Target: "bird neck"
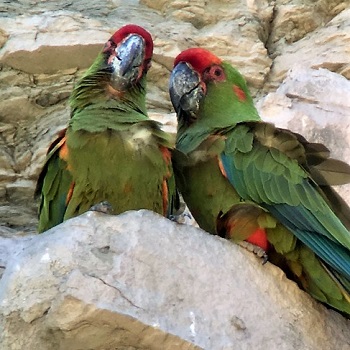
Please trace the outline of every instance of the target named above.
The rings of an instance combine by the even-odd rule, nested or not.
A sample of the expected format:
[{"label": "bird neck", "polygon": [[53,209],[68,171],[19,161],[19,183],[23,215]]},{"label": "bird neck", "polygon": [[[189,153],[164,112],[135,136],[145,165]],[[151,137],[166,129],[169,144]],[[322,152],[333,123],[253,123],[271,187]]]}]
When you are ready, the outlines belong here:
[{"label": "bird neck", "polygon": [[117,91],[111,86],[110,81],[111,73],[107,65],[104,64],[103,56],[101,54],[89,69],[83,76],[74,88],[70,98],[71,116],[70,126],[77,130],[82,129],[90,131],[100,131],[107,128],[118,129],[121,124],[132,123],[148,119],[145,100],[146,90],[146,77],[144,76],[134,85],[125,91],[121,92]]},{"label": "bird neck", "polygon": [[226,82],[219,83],[208,83],[205,97],[200,102],[199,109],[195,118],[183,118],[179,116],[178,120],[177,143],[177,147],[185,153],[188,153],[192,151],[211,134],[221,133],[234,127],[239,123],[257,121],[261,121],[261,119],[251,97],[243,79],[236,84],[233,82],[237,82],[236,76],[232,77],[229,71]]}]

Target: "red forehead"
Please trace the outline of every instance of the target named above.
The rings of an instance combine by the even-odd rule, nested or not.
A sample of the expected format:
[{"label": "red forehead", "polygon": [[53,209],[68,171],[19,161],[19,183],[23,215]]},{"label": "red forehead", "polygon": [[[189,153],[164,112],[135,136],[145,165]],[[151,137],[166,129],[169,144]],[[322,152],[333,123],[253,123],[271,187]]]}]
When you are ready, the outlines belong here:
[{"label": "red forehead", "polygon": [[197,72],[201,73],[208,67],[214,64],[221,64],[222,60],[209,51],[201,48],[191,48],[182,52],[177,56],[175,60],[174,65],[175,66],[180,62],[186,62],[190,64]]},{"label": "red forehead", "polygon": [[110,39],[112,41],[116,44],[117,44],[130,34],[137,34],[141,36],[142,36],[145,41],[146,45],[146,50],[145,55],[146,55],[145,59],[149,59],[152,57],[153,49],[153,41],[150,33],[143,28],[137,25],[129,24],[122,27],[117,31],[116,31]]}]

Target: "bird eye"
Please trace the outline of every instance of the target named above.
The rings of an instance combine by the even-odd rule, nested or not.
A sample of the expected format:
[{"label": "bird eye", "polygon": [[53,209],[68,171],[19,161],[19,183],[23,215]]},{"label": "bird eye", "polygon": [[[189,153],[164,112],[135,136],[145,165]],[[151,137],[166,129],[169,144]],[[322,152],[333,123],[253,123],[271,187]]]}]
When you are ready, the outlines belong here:
[{"label": "bird eye", "polygon": [[219,69],[215,69],[214,71],[214,75],[217,77],[220,77],[222,73],[223,72]]},{"label": "bird eye", "polygon": [[223,69],[223,68],[217,65],[215,65],[206,69],[203,73],[203,80],[204,82],[215,81],[223,81],[226,79],[224,70]]},{"label": "bird eye", "polygon": [[216,65],[210,68],[209,74],[213,80],[220,81],[225,79],[225,75],[222,68]]}]

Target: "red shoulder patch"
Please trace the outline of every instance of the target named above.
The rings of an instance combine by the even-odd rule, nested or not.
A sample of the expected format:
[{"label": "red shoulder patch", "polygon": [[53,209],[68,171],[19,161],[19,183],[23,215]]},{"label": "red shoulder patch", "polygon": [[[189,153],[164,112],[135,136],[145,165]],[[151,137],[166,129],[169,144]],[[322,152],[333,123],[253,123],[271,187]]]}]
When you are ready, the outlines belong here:
[{"label": "red shoulder patch", "polygon": [[251,235],[249,237],[246,241],[254,245],[261,247],[265,252],[268,251],[269,245],[265,229],[259,228]]},{"label": "red shoulder patch", "polygon": [[167,147],[163,146],[159,146],[159,148],[162,154],[163,159],[168,167],[171,163],[171,153],[169,149]]},{"label": "red shoulder patch", "polygon": [[167,214],[169,203],[169,189],[167,181],[171,175],[172,175],[170,170],[171,160],[171,153],[170,151],[167,147],[161,146],[159,148],[162,154],[163,159],[168,169],[167,173],[163,176],[162,187],[162,199],[163,211],[163,215],[166,216]]},{"label": "red shoulder patch", "polygon": [[217,158],[218,164],[221,174],[226,178],[228,178],[222,162],[220,158],[218,156]]},{"label": "red shoulder patch", "polygon": [[238,86],[237,85],[233,85],[233,90],[235,94],[238,98],[242,102],[246,100],[246,95],[244,91]]},{"label": "red shoulder patch", "polygon": [[64,159],[62,160],[67,161],[68,157],[68,148],[66,142],[66,135],[57,145],[59,148],[59,158]]},{"label": "red shoulder patch", "polygon": [[65,201],[66,206],[68,205],[72,197],[74,190],[75,183],[73,182],[72,182],[69,188],[66,198],[66,203]]}]

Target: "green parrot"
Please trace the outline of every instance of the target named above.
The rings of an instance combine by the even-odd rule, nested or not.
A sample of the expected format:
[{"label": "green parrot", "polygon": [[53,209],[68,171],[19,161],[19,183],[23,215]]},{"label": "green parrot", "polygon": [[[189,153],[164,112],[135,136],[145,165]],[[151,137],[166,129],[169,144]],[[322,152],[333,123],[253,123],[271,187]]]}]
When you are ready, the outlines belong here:
[{"label": "green parrot", "polygon": [[[111,207],[110,214],[117,214],[128,210],[149,209],[165,216],[170,215],[175,198],[175,182],[171,162],[171,150],[174,146],[174,137],[162,131],[160,124],[149,119],[145,105],[146,85],[146,74],[151,65],[153,50],[152,36],[142,27],[130,24],[118,29],[107,42],[91,66],[77,83],[70,97],[71,117],[67,128],[61,132],[49,148],[46,161],[38,180],[36,194],[41,196],[38,231],[42,232],[68,219],[83,213],[96,206],[102,211]],[[98,207],[101,202],[107,205]]]},{"label": "green parrot", "polygon": [[350,209],[345,202],[330,186],[350,182],[350,166],[343,162],[330,158],[328,149],[323,145],[309,142],[300,135],[261,121],[244,79],[236,69],[210,52],[199,47],[182,51],[176,58],[170,80],[169,89],[171,100],[177,114],[178,122],[176,148],[173,152],[173,167],[178,188],[199,226],[210,233],[219,235],[241,244],[280,267],[305,290],[315,298],[350,316]]}]

